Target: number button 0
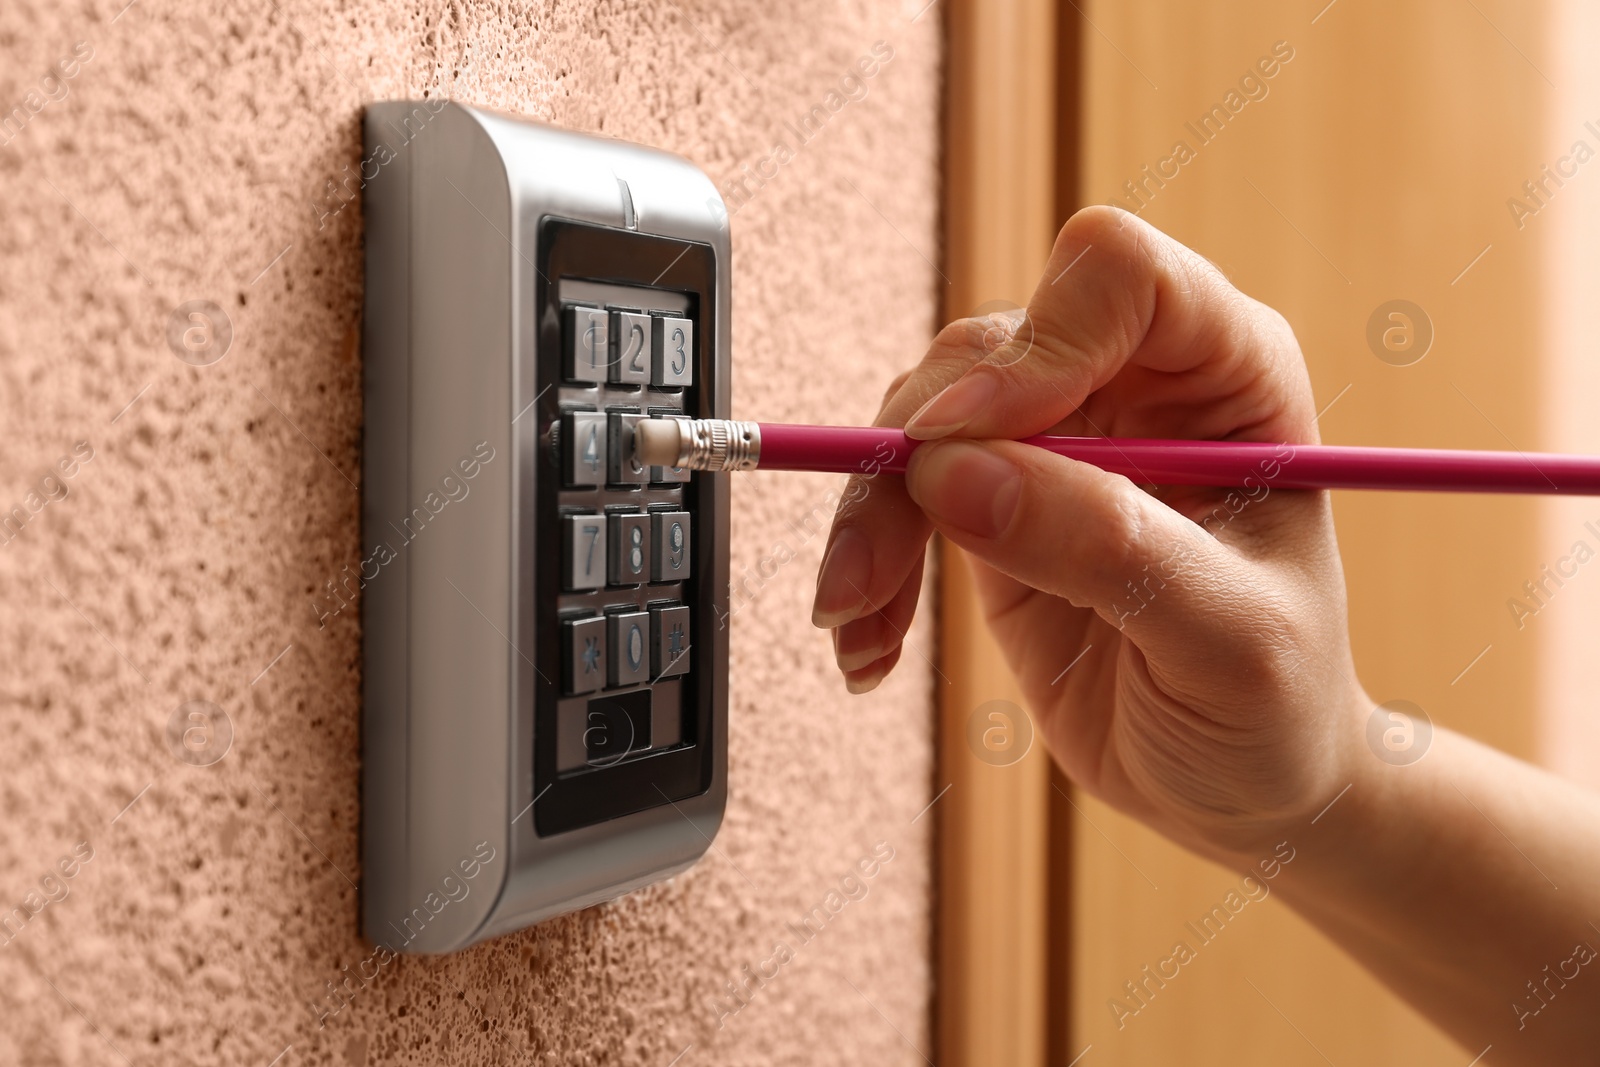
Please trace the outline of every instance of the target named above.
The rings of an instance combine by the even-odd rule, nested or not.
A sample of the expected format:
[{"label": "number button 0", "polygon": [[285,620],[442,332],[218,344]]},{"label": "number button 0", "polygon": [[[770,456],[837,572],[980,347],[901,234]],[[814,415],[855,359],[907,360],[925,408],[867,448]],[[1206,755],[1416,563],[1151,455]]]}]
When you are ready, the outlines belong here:
[{"label": "number button 0", "polygon": [[653,385],[665,387],[686,387],[693,384],[694,324],[691,319],[676,317],[660,317],[655,324],[653,359],[654,368]]},{"label": "number button 0", "polygon": [[564,516],[563,521],[563,535],[564,585],[570,590],[598,589],[604,586],[606,577],[607,544],[605,516],[597,514]]},{"label": "number button 0", "polygon": [[[650,662],[648,640],[649,614],[643,611],[610,615],[608,619],[611,650],[610,681],[611,686],[625,686],[638,684],[649,680]],[[644,738],[635,747],[647,747],[649,739]]]},{"label": "number button 0", "polygon": [[599,486],[605,482],[607,471],[607,430],[605,414],[601,412],[573,412],[564,417],[563,433],[566,483],[573,487]]},{"label": "number button 0", "polygon": [[611,316],[611,352],[610,381],[623,384],[648,384],[651,380],[651,316],[634,312],[612,311]]}]

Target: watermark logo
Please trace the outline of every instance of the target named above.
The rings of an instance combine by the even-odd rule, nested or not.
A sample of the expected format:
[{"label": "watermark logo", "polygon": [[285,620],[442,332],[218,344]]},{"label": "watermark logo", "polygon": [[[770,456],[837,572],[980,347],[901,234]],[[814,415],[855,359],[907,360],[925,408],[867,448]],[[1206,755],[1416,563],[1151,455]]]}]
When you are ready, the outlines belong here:
[{"label": "watermark logo", "polygon": [[1430,349],[1434,338],[1434,330],[1431,319],[1421,306],[1409,300],[1395,299],[1384,303],[1375,308],[1368,319],[1366,332],[1369,349],[1383,362],[1396,367],[1410,366],[1424,358]]},{"label": "watermark logo", "polygon": [[1368,720],[1366,731],[1367,742],[1373,754],[1386,763],[1396,766],[1407,766],[1418,762],[1426,753],[1430,746],[1433,731],[1430,718],[1422,708],[1410,701],[1392,700],[1375,707]]},{"label": "watermark logo", "polygon": [[[1024,308],[1003,299],[983,303],[973,310],[968,317],[983,323],[982,347],[985,353],[985,366],[1002,367],[1017,364],[1030,353],[1034,343],[1034,327]],[[1000,353],[1001,348],[1009,348],[1005,353]]]},{"label": "watermark logo", "polygon": [[966,732],[967,746],[979,760],[993,766],[1005,767],[1016,763],[1025,757],[1031,748],[1034,738],[1034,729],[1029,714],[1016,704],[1005,700],[993,700],[978,706],[969,717]]},{"label": "watermark logo", "polygon": [[217,763],[227,754],[233,739],[231,720],[224,709],[212,702],[201,700],[187,701],[175,709],[169,718],[166,733],[168,747],[174,757],[181,762],[192,766],[203,767]]},{"label": "watermark logo", "polygon": [[190,300],[173,309],[167,325],[167,342],[174,355],[185,363],[198,367],[214,364],[224,357],[231,346],[233,332],[230,318],[221,307],[209,300]]}]

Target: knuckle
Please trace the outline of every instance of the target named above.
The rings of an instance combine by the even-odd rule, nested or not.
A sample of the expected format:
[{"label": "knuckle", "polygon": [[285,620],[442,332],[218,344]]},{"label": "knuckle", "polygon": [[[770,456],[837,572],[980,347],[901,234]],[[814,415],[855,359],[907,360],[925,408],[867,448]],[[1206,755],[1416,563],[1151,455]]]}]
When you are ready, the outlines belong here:
[{"label": "knuckle", "polygon": [[955,320],[945,325],[936,335],[924,360],[925,364],[935,365],[956,362],[969,364],[977,362],[984,354],[984,336],[994,326],[989,318],[966,317]]},{"label": "knuckle", "polygon": [[910,379],[913,371],[907,370],[896,375],[886,389],[880,402],[880,413],[886,408]]},{"label": "knuckle", "polygon": [[[1141,492],[1129,483],[1108,495],[1101,495],[1096,507],[1083,516],[1079,526],[1080,562],[1091,568],[1094,587],[1098,587],[1103,598],[1115,600],[1136,577],[1137,565],[1145,554],[1142,549],[1146,526],[1143,508],[1137,498]],[[1105,478],[1126,481],[1119,476],[1106,474]]]},{"label": "knuckle", "polygon": [[1293,328],[1289,321],[1280,311],[1256,299],[1246,297],[1248,308],[1263,338],[1272,343],[1273,347],[1280,350],[1285,349],[1298,350],[1298,341]]}]

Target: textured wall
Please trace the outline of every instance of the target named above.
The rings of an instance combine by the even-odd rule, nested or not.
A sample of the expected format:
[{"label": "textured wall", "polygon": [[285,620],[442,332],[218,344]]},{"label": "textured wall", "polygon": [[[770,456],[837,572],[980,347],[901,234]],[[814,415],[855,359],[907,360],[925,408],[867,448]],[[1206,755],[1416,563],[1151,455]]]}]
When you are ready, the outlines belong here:
[{"label": "textured wall", "polygon": [[[0,1064],[649,1063],[921,1062],[930,1003],[929,819],[913,820],[932,796],[928,706],[935,675],[918,654],[876,695],[852,701],[830,673],[827,641],[804,622],[833,480],[764,474],[736,485],[731,803],[714,852],[677,880],[451,957],[374,966],[357,934],[359,634],[357,613],[323,597],[324,583],[359,560],[361,209],[328,185],[357,166],[362,102],[427,92],[659,145],[687,155],[733,191],[735,415],[773,419],[867,419],[893,370],[918,355],[934,313],[939,49],[935,15],[910,21],[922,4],[842,2],[819,9],[725,2],[573,3],[528,8],[474,2],[219,3],[11,0],[0,17],[0,513],[14,514],[0,542],[0,918]],[[168,333],[175,307],[210,300],[232,327],[223,357],[200,367],[176,358]],[[809,944],[788,930],[882,841],[895,855]],[[729,981],[766,966],[780,940],[795,953],[739,1012],[718,1018]],[[878,39],[894,53],[870,81],[840,83]],[[224,350],[222,333],[188,335],[200,363]],[[827,120],[805,144],[791,125],[817,104]],[[209,734],[178,709],[192,700],[214,703]],[[349,967],[352,1001],[323,999]]]}]

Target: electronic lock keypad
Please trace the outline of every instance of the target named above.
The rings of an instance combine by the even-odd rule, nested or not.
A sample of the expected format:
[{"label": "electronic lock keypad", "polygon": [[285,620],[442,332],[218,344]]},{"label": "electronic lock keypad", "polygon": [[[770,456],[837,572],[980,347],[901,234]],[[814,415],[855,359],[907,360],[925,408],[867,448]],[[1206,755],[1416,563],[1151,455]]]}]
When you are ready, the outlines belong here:
[{"label": "electronic lock keypad", "polygon": [[433,100],[369,106],[362,171],[366,235],[363,504],[363,912],[368,937],[397,952],[443,952],[616,896],[688,867],[706,850],[720,822],[726,796],[728,475],[640,465],[633,456],[632,429],[640,418],[729,416],[729,250],[727,217],[714,185],[691,164],[662,152]]}]

